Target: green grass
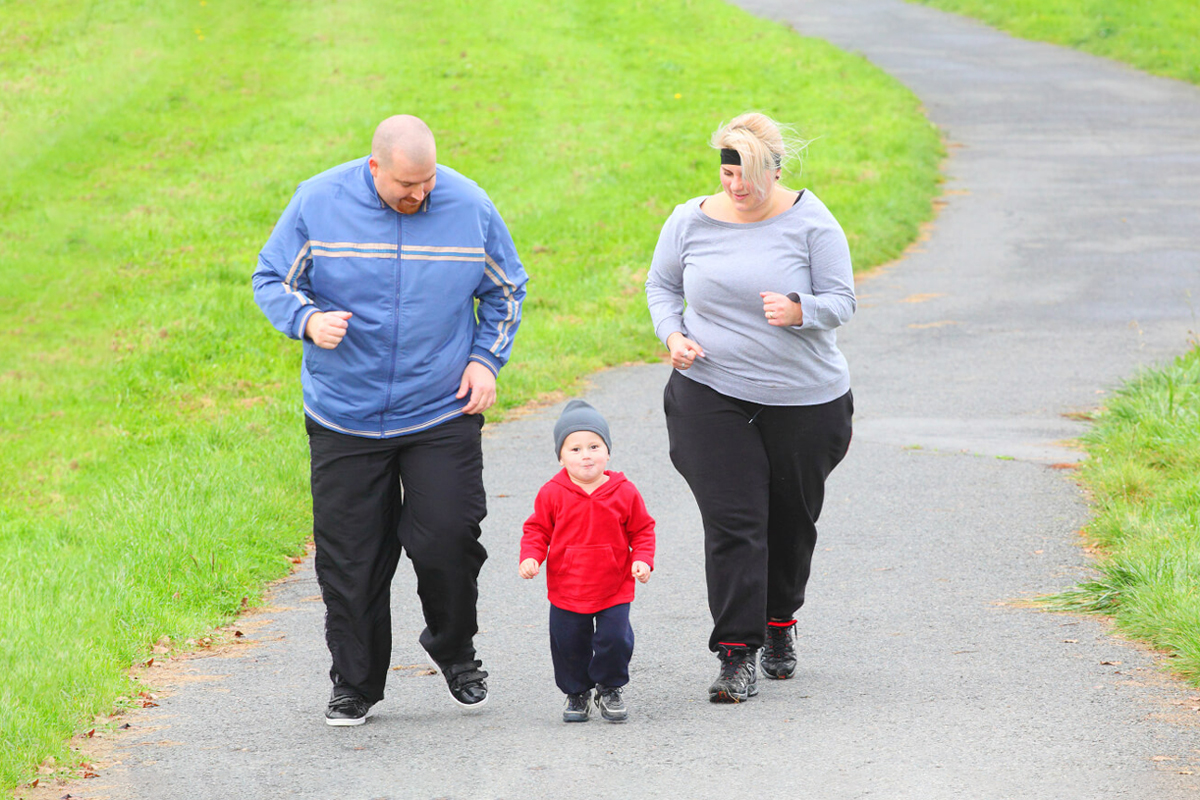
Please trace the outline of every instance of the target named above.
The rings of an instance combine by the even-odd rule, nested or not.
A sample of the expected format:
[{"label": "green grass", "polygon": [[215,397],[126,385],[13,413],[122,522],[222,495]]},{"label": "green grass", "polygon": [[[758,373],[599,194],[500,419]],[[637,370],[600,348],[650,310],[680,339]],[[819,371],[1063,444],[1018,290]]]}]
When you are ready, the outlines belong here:
[{"label": "green grass", "polygon": [[1089,456],[1081,465],[1081,476],[1094,497],[1094,516],[1085,530],[1099,552],[1099,576],[1075,589],[1048,599],[1050,608],[1111,614],[1122,632],[1171,652],[1170,667],[1194,684],[1200,685],[1200,512],[1200,349],[1194,349],[1167,367],[1144,372],[1125,385],[1098,418],[1084,440]]},{"label": "green grass", "polygon": [[[79,726],[132,691],[125,671],[164,634],[179,642],[223,623],[289,568],[310,533],[306,451],[298,391],[299,347],[273,331],[253,304],[248,280],[258,251],[299,180],[365,153],[375,123],[394,112],[420,113],[439,136],[439,159],[481,182],[506,217],[532,279],[513,361],[501,376],[497,413],[577,385],[582,376],[606,365],[657,358],[641,287],[659,228],[675,203],[719,188],[717,160],[705,142],[717,123],[747,109],[762,109],[820,139],[808,151],[804,173],[784,180],[816,191],[843,222],[859,268],[895,258],[929,216],[942,146],[912,95],[864,61],[712,0],[441,2],[161,0],[0,0],[0,438],[0,620],[0,789],[25,781],[46,755],[70,763],[64,740]],[[741,51],[770,57],[715,58],[733,31]]]},{"label": "green grass", "polygon": [[1200,8],[1194,0],[914,0],[921,3],[975,18],[1020,37],[1064,45],[1123,62],[1151,73],[1200,84]]}]

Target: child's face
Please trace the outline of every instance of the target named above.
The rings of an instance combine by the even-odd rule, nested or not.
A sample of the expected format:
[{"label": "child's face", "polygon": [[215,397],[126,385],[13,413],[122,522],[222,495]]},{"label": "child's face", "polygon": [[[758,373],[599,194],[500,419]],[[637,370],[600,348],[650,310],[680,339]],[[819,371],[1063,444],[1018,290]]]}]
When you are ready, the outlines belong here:
[{"label": "child's face", "polygon": [[560,463],[567,471],[573,482],[583,486],[591,485],[603,479],[605,469],[609,460],[609,453],[602,437],[592,431],[578,431],[568,435],[564,441],[560,454]]}]

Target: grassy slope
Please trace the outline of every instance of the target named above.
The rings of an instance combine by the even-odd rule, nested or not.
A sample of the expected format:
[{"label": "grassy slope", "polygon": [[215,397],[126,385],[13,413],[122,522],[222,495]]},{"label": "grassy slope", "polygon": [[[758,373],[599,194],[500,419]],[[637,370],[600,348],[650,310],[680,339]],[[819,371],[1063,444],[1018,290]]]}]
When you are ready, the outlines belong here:
[{"label": "grassy slope", "polygon": [[1057,43],[1124,62],[1151,73],[1200,84],[1200,10],[1194,0],[913,0],[921,3],[973,17],[1023,38]]},{"label": "grassy slope", "polygon": [[[501,377],[502,411],[572,385],[598,367],[657,355],[640,287],[659,227],[674,203],[717,188],[717,167],[706,136],[720,121],[750,107],[767,111],[822,139],[809,150],[804,177],[785,176],[789,185],[812,187],[844,222],[860,268],[892,258],[913,238],[936,190],[940,144],[911,95],[864,62],[710,0],[464,2],[302,2],[9,0],[0,4],[0,415],[0,620],[0,787],[13,785],[47,754],[64,757],[62,741],[77,725],[131,691],[123,670],[163,634],[181,640],[225,621],[301,550],[310,525],[297,380],[299,348],[272,330],[252,303],[248,280],[257,251],[298,180],[364,153],[374,124],[392,112],[419,112],[439,135],[439,159],[480,181],[505,215],[533,279],[514,358]],[[717,57],[736,29],[744,52],[770,54],[747,63]]]}]

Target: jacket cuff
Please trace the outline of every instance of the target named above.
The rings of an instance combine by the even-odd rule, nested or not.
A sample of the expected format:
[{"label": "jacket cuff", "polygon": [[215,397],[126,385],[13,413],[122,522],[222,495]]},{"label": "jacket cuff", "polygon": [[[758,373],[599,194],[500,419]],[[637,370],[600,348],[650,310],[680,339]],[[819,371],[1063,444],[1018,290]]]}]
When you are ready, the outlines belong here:
[{"label": "jacket cuff", "polygon": [[494,375],[498,375],[500,370],[503,365],[491,352],[484,348],[479,346],[474,346],[468,361],[483,363]]},{"label": "jacket cuff", "polygon": [[302,310],[298,318],[298,323],[294,339],[304,340],[307,323],[311,316],[321,310],[314,307],[310,307]]}]

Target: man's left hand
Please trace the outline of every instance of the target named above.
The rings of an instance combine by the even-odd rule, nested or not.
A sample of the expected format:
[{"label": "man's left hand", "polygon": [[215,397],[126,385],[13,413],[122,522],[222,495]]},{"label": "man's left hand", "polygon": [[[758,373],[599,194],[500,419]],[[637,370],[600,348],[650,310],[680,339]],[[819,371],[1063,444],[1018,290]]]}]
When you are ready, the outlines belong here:
[{"label": "man's left hand", "polygon": [[496,398],[496,377],[489,368],[476,361],[471,361],[464,371],[456,397],[460,399],[469,396],[468,403],[461,409],[463,413],[471,415],[481,413],[493,405]]}]

